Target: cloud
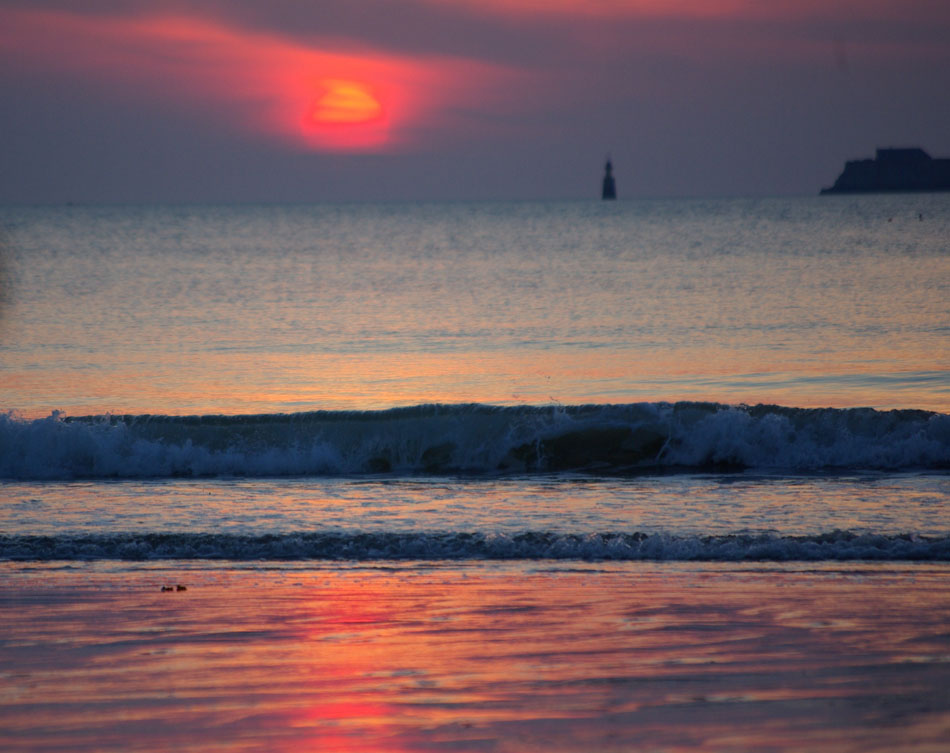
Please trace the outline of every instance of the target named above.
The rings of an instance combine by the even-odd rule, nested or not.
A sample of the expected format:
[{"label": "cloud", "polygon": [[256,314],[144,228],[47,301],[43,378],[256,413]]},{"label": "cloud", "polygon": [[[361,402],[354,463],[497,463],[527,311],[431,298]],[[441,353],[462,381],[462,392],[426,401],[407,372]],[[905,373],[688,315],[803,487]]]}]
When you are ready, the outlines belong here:
[{"label": "cloud", "polygon": [[940,0],[837,0],[769,0],[763,3],[752,0],[418,0],[434,8],[445,9],[466,9],[470,12],[487,15],[535,18],[549,16],[619,20],[632,18],[701,19],[716,18],[790,20],[806,18],[905,18],[909,8],[930,8],[937,13],[941,6]]},{"label": "cloud", "polygon": [[482,13],[521,16],[535,16],[541,15],[605,18],[644,17],[699,17],[704,18],[731,15],[749,7],[748,0],[721,0],[714,2],[707,0],[423,0],[435,7],[467,7]]},{"label": "cloud", "polygon": [[75,76],[105,84],[112,96],[163,101],[224,128],[277,139],[299,148],[329,151],[390,151],[409,148],[429,140],[479,132],[479,109],[512,99],[517,72],[495,64],[444,56],[398,55],[350,42],[305,42],[283,34],[252,31],[209,17],[178,15],[109,16],[20,9],[5,12],[0,37],[3,54],[21,73]]}]

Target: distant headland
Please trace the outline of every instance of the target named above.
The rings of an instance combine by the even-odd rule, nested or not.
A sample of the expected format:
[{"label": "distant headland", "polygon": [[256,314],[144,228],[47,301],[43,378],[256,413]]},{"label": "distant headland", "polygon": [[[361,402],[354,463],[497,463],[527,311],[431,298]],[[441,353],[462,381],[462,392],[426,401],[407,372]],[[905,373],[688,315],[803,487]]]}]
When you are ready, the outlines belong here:
[{"label": "distant headland", "polygon": [[950,158],[931,158],[922,148],[878,148],[874,159],[867,159],[847,161],[844,170],[832,186],[821,190],[821,194],[876,192],[917,192],[950,191]]}]

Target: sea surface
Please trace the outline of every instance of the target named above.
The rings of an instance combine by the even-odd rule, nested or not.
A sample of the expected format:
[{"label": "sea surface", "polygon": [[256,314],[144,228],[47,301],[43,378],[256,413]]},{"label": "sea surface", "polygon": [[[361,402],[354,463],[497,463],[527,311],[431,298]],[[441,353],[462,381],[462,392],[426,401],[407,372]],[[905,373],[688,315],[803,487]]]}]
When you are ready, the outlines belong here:
[{"label": "sea surface", "polygon": [[950,194],[698,200],[235,206],[76,206],[0,208],[0,749],[14,751],[563,751],[940,751],[950,733]]}]

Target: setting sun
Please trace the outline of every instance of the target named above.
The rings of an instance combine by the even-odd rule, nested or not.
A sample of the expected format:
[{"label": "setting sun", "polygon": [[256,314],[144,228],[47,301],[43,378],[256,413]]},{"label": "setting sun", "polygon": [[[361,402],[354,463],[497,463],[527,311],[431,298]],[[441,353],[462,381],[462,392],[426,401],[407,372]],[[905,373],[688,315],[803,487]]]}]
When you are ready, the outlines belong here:
[{"label": "setting sun", "polygon": [[316,148],[348,151],[379,148],[390,140],[390,111],[383,103],[392,97],[384,98],[378,88],[356,80],[337,78],[327,78],[319,81],[316,87],[315,96],[305,111],[302,124],[304,137]]},{"label": "setting sun", "polygon": [[303,119],[303,133],[314,147],[338,150],[360,150],[380,147],[389,140],[389,114],[377,89],[365,83],[353,80],[332,78],[321,80],[317,85],[315,98],[307,109]]},{"label": "setting sun", "polygon": [[383,114],[382,106],[369,86],[356,82],[340,80],[327,80],[322,83],[324,90],[316,102],[312,115],[313,119],[319,123],[336,124],[349,124],[364,123],[378,119]]}]

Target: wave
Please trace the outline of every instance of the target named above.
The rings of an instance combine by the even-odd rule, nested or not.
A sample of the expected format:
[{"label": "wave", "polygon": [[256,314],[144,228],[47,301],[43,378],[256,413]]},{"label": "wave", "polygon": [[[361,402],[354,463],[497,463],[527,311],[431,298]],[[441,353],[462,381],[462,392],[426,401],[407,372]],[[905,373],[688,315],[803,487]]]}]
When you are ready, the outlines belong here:
[{"label": "wave", "polygon": [[950,537],[864,534],[837,531],[813,536],[744,535],[692,536],[634,533],[571,534],[547,532],[526,532],[517,534],[445,533],[362,533],[312,532],[254,535],[195,533],[162,533],[55,536],[0,535],[0,560],[16,561],[163,560],[227,560],[234,561],[305,560],[367,561],[374,560],[452,561],[466,560],[695,561],[950,561]]},{"label": "wave", "polygon": [[499,407],[483,405],[431,405],[376,411],[325,411],[288,414],[221,416],[119,415],[68,417],[56,411],[47,418],[27,420],[10,413],[0,416],[0,478],[31,480],[55,479],[238,476],[578,472],[593,474],[749,469],[801,471],[950,469],[950,415],[917,410],[807,409],[767,405],[733,406],[711,403],[681,402],[616,405]]}]

